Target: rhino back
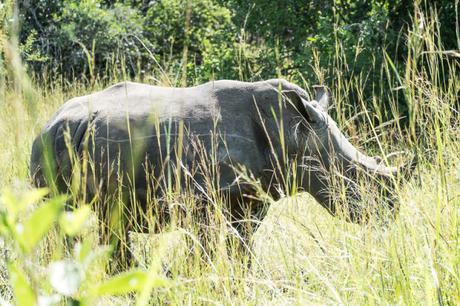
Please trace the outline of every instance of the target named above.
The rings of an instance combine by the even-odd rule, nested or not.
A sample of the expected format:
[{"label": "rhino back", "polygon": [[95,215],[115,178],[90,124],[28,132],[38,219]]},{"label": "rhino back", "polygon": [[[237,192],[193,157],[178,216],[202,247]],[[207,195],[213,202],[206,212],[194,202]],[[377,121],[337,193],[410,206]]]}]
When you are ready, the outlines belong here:
[{"label": "rhino back", "polygon": [[[78,155],[87,149],[95,165],[95,177],[99,179],[107,178],[116,170],[136,172],[137,184],[136,188],[146,188],[145,171],[149,166],[160,169],[167,157],[173,164],[176,158],[177,140],[182,125],[184,134],[182,148],[182,161],[188,168],[197,163],[197,149],[205,150],[209,154],[216,139],[218,143],[215,157],[221,172],[219,185],[223,188],[230,186],[235,180],[234,166],[242,164],[258,176],[267,168],[265,155],[266,149],[260,129],[256,122],[254,103],[255,84],[231,81],[217,81],[190,88],[167,88],[127,82],[121,83],[99,92],[86,96],[75,98],[65,103],[48,123],[34,144],[31,163],[31,174],[36,174],[41,165],[40,156],[43,150],[43,138],[48,139],[47,144],[51,144],[50,151],[54,153],[58,175],[70,175],[70,169],[67,136]],[[160,176],[159,169],[154,174]],[[96,188],[94,182],[91,190]]]}]

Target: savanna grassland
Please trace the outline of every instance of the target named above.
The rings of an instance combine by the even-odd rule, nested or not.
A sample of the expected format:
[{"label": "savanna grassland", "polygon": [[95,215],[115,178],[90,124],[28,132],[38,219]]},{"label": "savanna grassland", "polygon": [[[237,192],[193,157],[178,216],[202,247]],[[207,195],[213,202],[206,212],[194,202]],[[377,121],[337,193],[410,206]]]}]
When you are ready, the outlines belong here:
[{"label": "savanna grassland", "polygon": [[[37,1],[35,18],[40,21],[41,29],[35,28],[31,12],[26,6],[9,1],[0,4],[0,202],[0,305],[126,305],[186,304],[311,305],[337,304],[352,305],[460,305],[460,49],[458,1],[439,1],[439,7],[416,1],[404,9],[405,1],[326,2],[322,18],[308,17],[301,3],[292,9],[298,18],[297,23],[289,18],[289,12],[262,0],[254,1],[249,8],[244,1],[192,1],[153,1],[151,6],[135,1],[64,1],[60,4]],[[32,187],[28,171],[32,142],[51,115],[69,98],[93,92],[119,81],[130,80],[165,86],[180,86],[200,84],[208,80],[225,78],[252,81],[275,77],[284,78],[308,90],[313,84],[326,84],[332,89],[334,98],[333,117],[352,143],[364,151],[387,158],[393,164],[401,163],[416,154],[418,163],[413,177],[394,191],[400,205],[396,218],[384,214],[358,226],[332,216],[307,194],[286,190],[287,196],[276,202],[260,194],[270,206],[268,214],[252,238],[252,246],[242,247],[218,210],[213,210],[210,240],[206,248],[201,248],[196,220],[192,218],[168,224],[161,234],[132,234],[129,244],[135,258],[132,267],[117,267],[117,252],[112,252],[107,226],[96,217],[97,202],[80,197],[74,189],[64,196]],[[170,205],[193,205],[194,198],[181,198],[171,191]],[[368,200],[379,205],[379,196],[362,184]],[[312,0],[310,7],[320,9],[320,4]],[[315,26],[315,35],[304,29]],[[365,8],[367,13],[359,17],[358,11]],[[258,179],[247,174],[256,186]],[[73,209],[63,210],[67,202]]]}]

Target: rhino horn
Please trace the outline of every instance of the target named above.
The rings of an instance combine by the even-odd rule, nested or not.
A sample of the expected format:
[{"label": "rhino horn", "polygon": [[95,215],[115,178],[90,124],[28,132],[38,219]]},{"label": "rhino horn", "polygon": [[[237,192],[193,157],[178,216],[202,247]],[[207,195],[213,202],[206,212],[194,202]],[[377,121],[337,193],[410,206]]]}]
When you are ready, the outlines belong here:
[{"label": "rhino horn", "polygon": [[415,170],[418,163],[418,159],[417,159],[416,154],[411,160],[398,167],[385,167],[387,166],[380,167],[378,172],[383,179],[391,185],[392,185],[396,182],[392,179],[398,176],[403,179],[399,180],[400,185],[405,181],[408,181],[413,175]]}]

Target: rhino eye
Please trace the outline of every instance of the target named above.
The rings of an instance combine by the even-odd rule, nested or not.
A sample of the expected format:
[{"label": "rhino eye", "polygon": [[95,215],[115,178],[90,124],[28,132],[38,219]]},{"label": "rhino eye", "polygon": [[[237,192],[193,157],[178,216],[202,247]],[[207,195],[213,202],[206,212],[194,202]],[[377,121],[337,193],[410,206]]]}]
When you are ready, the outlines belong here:
[{"label": "rhino eye", "polygon": [[320,119],[313,124],[316,131],[317,130],[323,130],[327,129],[329,125],[329,121],[328,116],[326,116],[324,112],[321,111],[319,114]]},{"label": "rhino eye", "polygon": [[346,172],[349,176],[356,177],[358,172],[358,170],[356,166],[356,165],[351,164],[353,165],[349,165],[346,171]]}]

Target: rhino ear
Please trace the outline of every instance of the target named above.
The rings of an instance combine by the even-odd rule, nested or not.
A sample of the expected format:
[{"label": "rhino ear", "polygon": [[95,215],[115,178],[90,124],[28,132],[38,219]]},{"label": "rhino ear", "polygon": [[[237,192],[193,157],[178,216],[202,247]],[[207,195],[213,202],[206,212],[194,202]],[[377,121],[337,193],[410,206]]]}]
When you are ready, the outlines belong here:
[{"label": "rhino ear", "polygon": [[321,85],[314,85],[313,88],[315,92],[315,99],[324,111],[327,111],[329,107],[330,101],[332,98],[332,94],[330,89],[325,86]]},{"label": "rhino ear", "polygon": [[[293,104],[297,111],[299,111],[309,122],[313,123],[317,123],[324,119],[324,114],[322,114],[324,111],[323,106],[321,106],[317,100],[310,100],[307,93],[305,93],[295,90],[284,90],[283,92],[286,96],[289,102]],[[318,87],[326,88],[322,86]],[[326,100],[322,100],[323,102]]]},{"label": "rhino ear", "polygon": [[324,121],[324,115],[321,113],[323,112],[322,108],[317,101],[307,101],[303,99],[302,98],[303,109],[305,112],[304,116],[305,116],[308,121],[314,123],[318,123],[322,121]]}]

